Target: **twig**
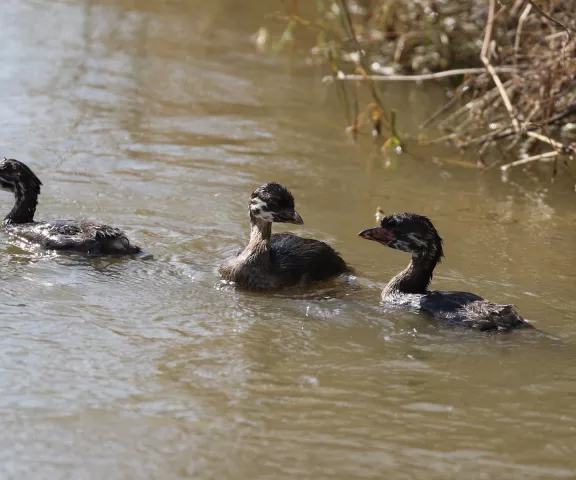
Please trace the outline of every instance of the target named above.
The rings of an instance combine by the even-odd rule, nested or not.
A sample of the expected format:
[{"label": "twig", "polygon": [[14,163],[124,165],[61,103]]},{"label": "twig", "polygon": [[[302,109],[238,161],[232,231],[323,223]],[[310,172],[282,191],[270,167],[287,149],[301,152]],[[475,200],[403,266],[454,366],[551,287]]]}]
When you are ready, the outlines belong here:
[{"label": "twig", "polygon": [[510,15],[513,16],[511,17],[516,16],[517,11],[522,7],[524,6],[524,0],[515,0],[513,5],[511,9],[510,10]]},{"label": "twig", "polygon": [[420,130],[426,127],[435,120],[453,107],[460,99],[460,95],[456,95],[446,103],[440,108],[438,109],[422,123],[419,127]]},{"label": "twig", "polygon": [[[485,72],[486,68],[466,68],[464,69],[457,69],[427,74],[415,75],[368,75],[338,74],[336,78],[337,80],[349,81],[359,81],[363,80],[378,81],[416,81],[431,80],[460,75],[473,74],[480,74]],[[519,70],[515,67],[496,67],[495,70],[502,73],[513,73]],[[334,76],[326,76],[321,80],[325,83],[331,83],[335,78]]]},{"label": "twig", "polygon": [[541,160],[557,157],[559,153],[555,151],[551,151],[553,152],[548,152],[523,159],[515,161],[500,167],[502,171],[506,171],[510,168]]},{"label": "twig", "polygon": [[548,41],[564,36],[568,36],[569,38],[569,32],[565,31],[560,31],[562,32],[557,32],[546,36],[545,35],[544,40]]},{"label": "twig", "polygon": [[509,131],[510,127],[505,127],[479,136],[471,139],[466,142],[467,146],[474,144],[482,144],[493,141],[498,139],[501,134]]},{"label": "twig", "polygon": [[487,55],[490,45],[494,20],[495,0],[490,0],[488,18],[485,36],[480,57],[486,68],[490,74],[500,94],[511,119],[515,132],[519,133],[520,130],[519,123],[514,113],[512,105],[499,77],[491,64]]},{"label": "twig", "polygon": [[[545,120],[545,125],[550,125],[563,119],[571,115],[576,114],[576,102],[568,107],[565,111],[559,113]],[[503,132],[498,134],[493,137],[492,140],[501,140],[510,136],[514,134],[514,131],[511,131],[509,127]],[[524,129],[528,131],[538,128],[542,127],[533,123]]]},{"label": "twig", "polygon": [[557,150],[558,153],[563,153],[574,152],[576,149],[571,145],[565,145],[546,136],[537,133],[535,132],[530,131],[526,132],[527,137],[528,136],[539,140],[550,145]]},{"label": "twig", "polygon": [[530,3],[525,8],[519,19],[515,37],[514,46],[514,62],[516,65],[520,44],[520,39],[523,25],[527,18],[531,10],[532,6]]},{"label": "twig", "polygon": [[[469,146],[474,144],[488,142],[486,141],[494,142],[500,140],[502,140],[515,134],[511,126],[491,132],[469,140],[465,142],[465,146]],[[566,111],[560,113],[546,120],[544,125],[550,125],[576,112],[576,105],[573,105]],[[528,122],[523,125],[523,132],[528,136],[532,136],[532,130],[539,128],[543,126]],[[559,144],[559,148],[566,148],[570,151],[573,151],[571,146],[566,146],[562,144]],[[553,145],[549,142],[547,137],[542,137],[546,139],[546,143]],[[574,108],[574,112],[570,110]]]},{"label": "twig", "polygon": [[[482,97],[468,102],[439,123],[439,128],[444,128],[451,123],[464,114],[472,112],[478,109],[484,109],[501,97],[497,89],[492,89]],[[511,84],[511,80],[509,80],[503,85],[507,88]]]},{"label": "twig", "polygon": [[570,31],[576,32],[576,29],[567,26],[563,23],[555,19],[546,13],[532,0],[527,0],[529,4],[533,6],[540,14],[557,25],[563,28],[567,33],[570,37]]},{"label": "twig", "polygon": [[576,113],[576,103],[572,103],[565,111],[561,112],[546,120],[546,124],[551,124],[563,119],[571,115],[575,115]]},{"label": "twig", "polygon": [[[470,144],[488,140],[493,141],[502,140],[515,134],[515,133],[511,127],[507,127],[507,128],[499,132],[492,132],[477,138],[467,143]],[[576,113],[576,104],[572,104],[567,110],[545,120],[545,125],[550,125]],[[525,128],[525,131],[530,131],[539,128],[536,124],[532,124]]]},{"label": "twig", "polygon": [[452,133],[436,138],[435,139],[424,142],[421,143],[424,145],[431,145],[445,142],[446,141],[456,139],[460,136],[460,133]]}]

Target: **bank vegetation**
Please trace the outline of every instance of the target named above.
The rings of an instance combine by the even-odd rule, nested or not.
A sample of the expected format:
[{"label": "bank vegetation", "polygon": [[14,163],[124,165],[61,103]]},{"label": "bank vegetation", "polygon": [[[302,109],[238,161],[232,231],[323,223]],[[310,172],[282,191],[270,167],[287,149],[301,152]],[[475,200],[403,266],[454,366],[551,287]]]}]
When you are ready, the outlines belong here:
[{"label": "bank vegetation", "polygon": [[[370,128],[373,133],[384,137],[383,146],[402,148],[402,133],[396,132],[394,112],[388,111],[379,91],[380,82],[441,82],[450,87],[449,100],[420,127],[428,129],[434,126],[437,133],[431,143],[449,143],[461,149],[475,149],[481,168],[500,167],[503,172],[515,167],[527,167],[536,162],[549,162],[553,177],[561,170],[576,178],[576,169],[570,164],[576,155],[576,5],[573,0],[359,0],[317,0],[315,13],[304,16],[301,12],[302,6],[298,0],[284,0],[284,10],[276,16],[286,23],[286,29],[276,48],[283,48],[295,39],[299,29],[314,33],[314,45],[310,52],[314,58],[323,60],[328,69],[324,81],[335,85],[349,117],[348,131],[354,136],[362,129]],[[357,89],[366,89],[370,94],[370,101],[363,105],[358,102]],[[487,155],[496,148],[502,155]]]}]

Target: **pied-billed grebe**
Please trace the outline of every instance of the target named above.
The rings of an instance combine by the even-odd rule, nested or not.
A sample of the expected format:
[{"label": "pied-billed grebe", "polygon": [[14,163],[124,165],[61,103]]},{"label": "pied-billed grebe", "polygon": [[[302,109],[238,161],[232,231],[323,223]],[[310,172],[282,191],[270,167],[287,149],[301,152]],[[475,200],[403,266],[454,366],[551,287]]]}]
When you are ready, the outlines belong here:
[{"label": "pied-billed grebe", "polygon": [[236,255],[226,260],[219,268],[219,272],[224,280],[235,282],[240,287],[258,290],[286,288],[326,280],[351,271],[339,254],[326,243],[311,239],[302,238],[290,233],[271,234],[272,222],[303,224],[303,220],[295,210],[294,197],[284,186],[277,183],[267,183],[253,192],[249,202],[249,210],[251,229],[249,244]]},{"label": "pied-billed grebe", "polygon": [[443,256],[442,240],[435,228],[428,218],[410,213],[388,215],[382,219],[379,227],[367,229],[358,234],[363,238],[375,241],[389,247],[411,253],[413,258],[407,268],[393,278],[382,292],[382,298],[385,303],[424,310],[437,319],[486,331],[491,330],[507,330],[532,326],[519,315],[512,305],[501,305],[490,302],[475,294],[466,292],[452,292],[430,291],[428,287],[432,278],[435,266],[440,262]]},{"label": "pied-billed grebe", "polygon": [[15,205],[2,222],[1,230],[16,238],[32,245],[52,250],[83,252],[93,255],[104,254],[136,254],[141,253],[141,249],[130,242],[123,232],[115,228],[86,221],[66,220],[56,220],[48,222],[34,222],[34,216],[42,183],[34,173],[24,164],[18,160],[3,158],[0,162],[0,188],[11,191],[15,198]]}]

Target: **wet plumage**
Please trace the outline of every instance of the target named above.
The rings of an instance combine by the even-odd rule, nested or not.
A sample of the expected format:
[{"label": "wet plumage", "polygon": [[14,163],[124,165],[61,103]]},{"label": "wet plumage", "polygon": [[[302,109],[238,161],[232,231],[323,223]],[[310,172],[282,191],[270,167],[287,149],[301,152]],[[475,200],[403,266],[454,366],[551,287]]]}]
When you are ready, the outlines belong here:
[{"label": "wet plumage", "polygon": [[123,232],[116,228],[87,221],[67,220],[55,220],[47,222],[34,222],[34,216],[42,183],[26,165],[17,160],[5,158],[0,161],[0,188],[11,191],[14,195],[15,201],[14,207],[3,220],[1,230],[16,239],[28,244],[50,250],[71,251],[87,253],[92,255],[109,254],[136,254],[141,252],[140,248],[132,244]]},{"label": "wet plumage", "polygon": [[228,259],[221,265],[219,272],[223,279],[234,282],[240,287],[259,290],[285,288],[327,280],[351,271],[339,254],[327,244],[318,240],[302,238],[292,233],[271,234],[272,222],[303,224],[302,219],[295,209],[293,196],[285,187],[277,183],[268,183],[254,191],[249,202],[251,233],[248,245],[236,255]]},{"label": "wet plumage", "polygon": [[373,240],[389,247],[411,253],[412,259],[408,267],[393,278],[382,292],[382,299],[386,304],[425,311],[435,318],[449,323],[461,325],[485,331],[498,330],[509,330],[531,326],[516,311],[512,305],[502,305],[490,302],[475,294],[467,292],[453,292],[431,291],[428,287],[432,279],[434,269],[444,256],[442,239],[428,218],[410,213],[389,215],[382,219],[380,226],[362,231],[359,235],[366,239]]}]

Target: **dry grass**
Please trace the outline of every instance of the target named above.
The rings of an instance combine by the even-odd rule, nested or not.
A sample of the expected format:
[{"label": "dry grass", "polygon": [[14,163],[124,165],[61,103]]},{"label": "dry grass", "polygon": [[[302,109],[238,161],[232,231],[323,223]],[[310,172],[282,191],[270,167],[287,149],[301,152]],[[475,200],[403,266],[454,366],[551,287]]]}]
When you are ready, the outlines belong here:
[{"label": "dry grass", "polygon": [[[488,168],[498,165],[485,160],[489,148],[496,147],[515,160],[499,167],[504,170],[538,161],[551,162],[553,176],[558,172],[559,158],[571,175],[569,160],[576,156],[576,15],[574,0],[517,0],[498,3],[494,0],[357,0],[318,0],[318,17],[312,21],[298,18],[298,0],[289,0],[285,15],[293,29],[295,22],[318,32],[314,53],[327,59],[332,73],[327,79],[336,83],[347,111],[350,123],[349,131],[354,135],[364,123],[371,123],[375,134],[388,132],[388,145],[398,146],[400,141],[394,129],[393,116],[383,108],[376,85],[377,81],[436,81],[449,76],[456,80],[453,98],[424,124],[436,126],[443,134],[433,142],[450,142],[458,147],[479,149],[482,166]],[[353,88],[351,96],[345,85],[350,81],[360,81],[370,89],[372,100],[369,105],[361,108]]]}]

